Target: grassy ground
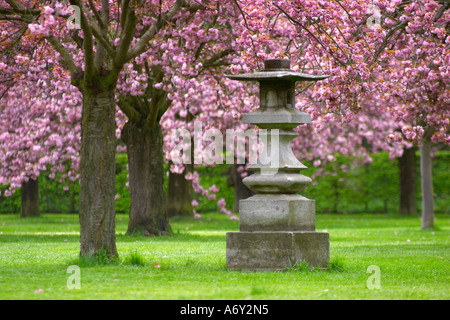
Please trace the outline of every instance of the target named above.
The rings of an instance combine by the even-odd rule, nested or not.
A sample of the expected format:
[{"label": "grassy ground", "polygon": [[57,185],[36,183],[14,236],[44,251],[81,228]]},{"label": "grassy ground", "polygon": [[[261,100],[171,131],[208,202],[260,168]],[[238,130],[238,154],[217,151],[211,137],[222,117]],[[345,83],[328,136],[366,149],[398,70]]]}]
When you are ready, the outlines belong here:
[{"label": "grassy ground", "polygon": [[[225,232],[238,230],[238,221],[229,221],[226,216],[215,214],[202,215],[201,220],[184,219],[172,221],[174,237],[146,238],[124,236],[128,220],[126,215],[117,215],[117,243],[120,259],[114,263],[79,259],[79,228],[77,215],[51,215],[28,219],[21,219],[16,215],[0,215],[0,299],[228,299],[446,299],[450,298],[449,260],[450,256],[450,217],[446,215],[437,215],[436,226],[433,230],[421,231],[419,217],[402,217],[391,215],[317,215],[317,231],[327,230],[330,234],[331,266],[328,271],[310,270],[304,266],[289,269],[283,272],[247,272],[227,271],[225,264]],[[66,284],[71,275],[66,269],[72,265],[78,265],[81,269],[81,289],[69,289]],[[380,270],[380,289],[368,289],[367,282],[373,274],[366,271],[370,265],[378,266]]]}]

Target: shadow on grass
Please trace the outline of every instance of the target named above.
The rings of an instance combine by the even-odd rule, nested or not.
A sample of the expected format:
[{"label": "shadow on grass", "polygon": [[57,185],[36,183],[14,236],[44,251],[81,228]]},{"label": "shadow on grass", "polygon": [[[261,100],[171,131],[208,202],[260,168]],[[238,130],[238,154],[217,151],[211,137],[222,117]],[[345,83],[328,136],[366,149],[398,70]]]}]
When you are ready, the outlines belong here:
[{"label": "shadow on grass", "polygon": [[145,267],[151,264],[142,254],[135,250],[124,253],[119,253],[119,257],[109,257],[106,251],[102,250],[94,255],[88,256],[80,256],[76,258],[67,261],[67,266],[75,265],[81,268],[87,268],[101,266],[124,266]]},{"label": "shadow on grass", "polygon": [[193,234],[182,232],[177,232],[173,233],[171,237],[167,236],[161,236],[147,237],[136,235],[132,235],[120,234],[116,236],[116,239],[121,242],[126,242],[124,243],[140,241],[147,242],[196,242],[225,242],[226,238],[226,233],[224,230],[223,234],[213,234],[215,235],[207,234]]},{"label": "shadow on grass", "polygon": [[[136,235],[128,235],[121,233],[116,234],[116,238],[117,242],[122,242],[126,243],[139,241],[148,242],[225,242],[226,237],[224,231],[222,235],[200,234],[193,234],[181,232],[175,232],[172,237],[164,236],[147,237]],[[3,233],[0,237],[0,243],[48,243],[71,242],[79,242],[80,237],[78,233],[69,233],[59,232],[52,234],[47,233],[43,234],[38,232],[34,234],[27,233],[21,234],[13,234]]]},{"label": "shadow on grass", "polygon": [[32,235],[28,234],[18,235],[17,234],[11,235],[7,234],[3,234],[0,238],[0,243],[62,243],[66,242],[70,243],[75,242],[79,242],[79,234],[56,234],[52,235],[46,234],[40,234]]}]

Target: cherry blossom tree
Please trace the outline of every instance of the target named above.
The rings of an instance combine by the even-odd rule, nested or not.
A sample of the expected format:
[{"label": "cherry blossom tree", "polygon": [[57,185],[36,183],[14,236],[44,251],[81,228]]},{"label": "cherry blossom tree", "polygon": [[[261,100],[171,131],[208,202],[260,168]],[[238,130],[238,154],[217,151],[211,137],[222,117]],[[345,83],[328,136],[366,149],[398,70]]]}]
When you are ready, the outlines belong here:
[{"label": "cherry blossom tree", "polygon": [[[58,176],[59,181],[63,184],[69,180],[74,181],[78,179],[80,122],[81,116],[81,96],[78,90],[70,85],[69,75],[61,68],[54,66],[55,52],[43,47],[37,47],[32,51],[33,41],[28,37],[19,37],[9,34],[6,27],[1,33],[2,43],[13,50],[2,52],[0,66],[0,159],[4,165],[0,169],[0,183],[7,187],[3,195],[9,196],[21,187],[21,217],[34,216],[39,215],[38,186],[37,177],[44,171],[49,172],[51,178]],[[67,88],[64,93],[60,91],[59,87]],[[7,26],[7,22],[2,25]]]},{"label": "cherry blossom tree", "polygon": [[359,117],[363,109],[374,106],[366,99],[379,100],[384,103],[378,107],[378,114],[389,114],[401,129],[395,132],[386,132],[387,143],[420,144],[423,200],[422,217],[422,229],[432,227],[433,216],[430,149],[430,142],[449,144],[448,127],[449,111],[449,82],[448,51],[450,40],[447,36],[450,16],[447,1],[422,0],[408,1],[401,0],[364,2],[347,0],[321,1],[285,1],[241,3],[241,9],[246,18],[247,31],[239,40],[246,48],[242,60],[254,65],[268,56],[288,56],[295,65],[296,70],[330,74],[330,78],[305,91],[304,97],[309,95],[315,103],[309,107],[307,102],[304,108],[312,114],[317,113],[322,119],[348,123]]},{"label": "cherry blossom tree", "polygon": [[[234,39],[239,31],[238,19],[239,15],[232,1],[223,1],[219,3],[212,2],[197,11],[188,11],[170,27],[160,32],[146,51],[137,59],[126,66],[118,86],[119,92],[118,105],[128,118],[122,130],[122,140],[126,143],[129,162],[131,203],[129,233],[137,230],[149,235],[167,232],[170,228],[168,222],[166,192],[164,187],[163,148],[164,136],[173,123],[170,119],[179,118],[184,122],[187,118],[193,119],[209,103],[193,99],[197,91],[202,91],[204,97],[217,94],[218,79],[221,77],[219,69],[231,59],[230,55],[237,50]],[[163,129],[160,123],[164,116]],[[166,113],[172,116],[164,117]]]},{"label": "cherry blossom tree", "polygon": [[[57,1],[41,1],[1,0],[0,5],[0,19],[9,23],[12,33],[23,32],[23,37],[28,31],[36,46],[41,45],[50,46],[57,52],[56,65],[64,69],[69,73],[71,82],[82,94],[82,103],[80,169],[80,221],[81,255],[92,255],[105,250],[108,256],[117,256],[115,241],[114,201],[115,189],[115,151],[116,147],[115,124],[116,91],[120,75],[126,65],[144,53],[160,31],[171,26],[186,12],[194,11],[204,8],[207,4],[180,0],[164,2],[160,1],[82,1],[76,0],[68,2],[75,7],[75,22],[79,22],[75,29],[68,29],[66,20],[73,15],[68,5]],[[152,12],[159,13],[153,16]]]},{"label": "cherry blossom tree", "polygon": [[[26,39],[30,48],[45,47],[50,53],[49,68],[64,70],[64,80],[55,88],[57,98],[67,91],[69,81],[79,92],[82,100],[80,176],[81,184],[80,199],[81,255],[88,255],[104,249],[112,256],[117,255],[114,237],[114,158],[116,143],[115,127],[116,103],[120,106],[128,121],[122,132],[133,168],[130,172],[131,192],[142,192],[143,200],[153,196],[148,181],[135,179],[141,165],[150,157],[156,162],[145,171],[157,181],[162,217],[148,233],[162,233],[170,229],[164,211],[165,198],[161,193],[162,148],[168,155],[175,142],[168,138],[171,131],[184,125],[192,132],[192,116],[222,130],[239,125],[239,115],[254,108],[256,103],[243,93],[245,88],[235,83],[221,79],[221,72],[239,73],[257,69],[265,58],[289,57],[296,71],[332,74],[331,78],[315,86],[299,86],[298,106],[313,116],[313,132],[302,132],[303,137],[310,135],[309,146],[300,140],[295,144],[299,150],[324,161],[332,161],[334,152],[357,154],[369,161],[364,143],[369,141],[374,149],[384,148],[399,156],[403,145],[420,144],[423,150],[423,172],[427,172],[427,142],[448,142],[448,38],[446,34],[449,18],[446,1],[373,1],[378,11],[369,3],[346,0],[322,1],[143,1],[69,1],[79,10],[79,29],[67,29],[67,20],[72,14],[67,4],[51,1],[0,0],[0,19],[8,32],[1,46],[21,52],[12,39]],[[429,227],[431,179],[430,172],[424,179],[424,191],[423,228]],[[148,213],[146,200],[136,206],[145,226]],[[198,176],[193,172],[190,176],[197,191],[210,195],[198,185]],[[46,54],[30,57],[40,66]],[[223,64],[231,64],[228,69],[219,68]],[[333,135],[346,139],[329,139]],[[219,201],[224,212],[224,201]]]},{"label": "cherry blossom tree", "polygon": [[[195,169],[199,165],[214,166],[226,163],[225,153],[217,155],[213,149],[217,141],[222,149],[218,152],[230,151],[231,147],[226,145],[227,130],[239,130],[243,132],[248,129],[249,125],[243,123],[240,115],[247,112],[256,105],[254,95],[256,87],[250,86],[223,78],[223,73],[227,70],[216,69],[214,73],[198,79],[197,88],[200,90],[193,90],[188,94],[184,92],[178,92],[178,97],[185,97],[181,100],[175,99],[172,105],[162,119],[162,125],[165,139],[164,148],[167,160],[172,161],[173,151],[180,142],[174,138],[176,130],[183,130],[190,139],[192,156],[182,165],[171,163],[170,171],[180,174],[185,172],[186,164],[194,166],[192,170],[185,175],[192,185],[194,192],[206,197],[211,201],[217,200],[215,194],[218,190],[216,186],[204,187],[200,184],[199,176]],[[217,203],[221,212],[226,213],[231,219],[237,219],[226,207],[225,199],[218,199]],[[203,136],[196,142],[198,132]],[[194,217],[198,216],[194,208]],[[232,148],[238,148],[236,143]],[[184,107],[185,102],[188,107]]]}]

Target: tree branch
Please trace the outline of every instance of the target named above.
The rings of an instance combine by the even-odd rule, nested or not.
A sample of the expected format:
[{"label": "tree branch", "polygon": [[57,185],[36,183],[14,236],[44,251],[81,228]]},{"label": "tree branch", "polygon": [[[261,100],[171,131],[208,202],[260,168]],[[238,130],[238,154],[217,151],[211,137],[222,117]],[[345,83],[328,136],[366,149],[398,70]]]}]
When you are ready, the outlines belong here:
[{"label": "tree branch", "polygon": [[347,15],[352,22],[357,28],[358,30],[362,35],[364,41],[367,47],[369,47],[363,32],[361,31],[360,24],[359,26],[356,22],[345,7],[343,6],[339,0],[335,0],[339,5],[347,14]]},{"label": "tree branch", "polygon": [[167,25],[170,20],[179,12],[182,7],[186,5],[184,0],[176,0],[176,1],[170,10],[165,13],[160,20],[154,22],[154,23],[147,32],[144,33],[144,34],[133,47],[128,50],[128,54],[126,55],[125,62],[130,60],[144,52],[148,43],[163,27]]},{"label": "tree branch", "polygon": [[119,107],[125,114],[131,122],[136,123],[138,123],[142,121],[142,117],[141,113],[136,110],[132,105],[132,104],[129,100],[128,94],[127,96],[120,95],[119,99],[117,103]]},{"label": "tree branch", "polygon": [[125,21],[125,25],[123,26],[118,45],[117,52],[114,58],[113,63],[115,70],[121,70],[123,65],[128,61],[127,54],[135,33],[137,21],[134,8],[134,3],[131,7],[127,9],[127,16],[121,19]]},{"label": "tree branch", "polygon": [[105,28],[105,24],[104,24],[102,19],[99,14],[92,0],[89,0],[88,2],[91,10],[93,13],[98,23],[100,28],[103,29]]},{"label": "tree branch", "polygon": [[[111,58],[115,57],[115,52],[113,47],[108,40],[108,30],[110,9],[108,0],[102,0],[102,5],[101,18],[94,6],[95,13],[97,13],[97,19],[99,22],[100,29],[97,34],[97,30],[93,31],[94,35],[101,45],[98,44],[95,59],[95,65],[96,69],[100,69],[105,59],[105,49]],[[91,2],[93,0],[88,0]]]},{"label": "tree branch", "polygon": [[203,67],[206,68],[214,65],[215,62],[225,57],[234,52],[234,50],[230,49],[226,49],[216,54],[209,59],[204,63],[203,62]]},{"label": "tree branch", "polygon": [[[375,53],[374,52],[373,58],[369,66],[373,65],[378,59],[379,56],[389,43],[389,41],[393,34],[398,30],[404,28],[408,25],[408,22],[403,22],[399,24],[396,27],[391,29],[386,36],[383,42]],[[369,56],[368,55],[365,59],[365,62],[367,62],[369,58]]]},{"label": "tree branch", "polygon": [[54,35],[51,35],[47,37],[48,41],[52,44],[53,48],[60,54],[63,61],[62,65],[70,72],[72,78],[74,78],[76,74],[80,72],[82,70],[76,66],[73,59],[66,49]]},{"label": "tree branch", "polygon": [[445,2],[438,10],[435,15],[434,19],[432,20],[435,22],[437,22],[444,12],[450,7],[450,3],[449,2]]},{"label": "tree branch", "polygon": [[[93,67],[99,71],[104,59],[104,49],[108,52],[111,57],[113,57],[115,53],[113,47],[107,38],[108,20],[103,20],[99,14],[92,0],[89,0],[89,8],[86,8],[83,3],[81,3],[77,0],[78,4],[77,4],[80,8],[87,21],[89,22],[88,25],[92,34],[97,41],[101,45],[97,45],[95,56],[93,52],[92,55]],[[94,17],[90,14],[89,10],[93,12]],[[86,14],[90,18],[90,22],[86,17]],[[105,8],[109,11],[109,5]],[[92,42],[92,49],[94,44]],[[103,10],[101,14],[104,14]]]},{"label": "tree branch", "polygon": [[123,5],[122,3],[121,14],[120,23],[122,30],[125,28],[125,25],[127,21],[128,13],[129,6],[130,0],[124,0]]},{"label": "tree branch", "polygon": [[84,53],[85,59],[84,57],[85,63],[85,79],[91,79],[95,71],[94,61],[93,40],[92,30],[88,21],[85,14],[86,10],[82,5],[79,0],[71,0],[71,5],[76,5],[80,8],[81,16],[81,27],[83,31],[84,35]]},{"label": "tree branch", "polygon": [[92,34],[93,34],[95,38],[104,48],[110,55],[112,57],[114,57],[115,53],[113,46],[107,39],[106,36],[106,32],[102,30],[96,29],[98,28],[94,25],[91,26]]},{"label": "tree branch", "polygon": [[328,49],[314,34],[314,33],[304,26],[299,22],[290,16],[288,13],[275,3],[272,4],[275,6],[286,15],[289,20],[294,23],[298,25],[307,32],[322,46],[324,50],[330,53],[330,54],[335,60],[337,62],[342,66],[345,66],[345,64],[335,57],[331,49]]},{"label": "tree branch", "polygon": [[110,11],[109,1],[107,0],[102,0],[102,18],[106,27],[106,30],[109,23],[109,19]]},{"label": "tree branch", "polygon": [[[27,22],[27,23],[30,21],[26,21],[23,17],[12,16],[6,15],[1,14],[1,12],[0,13],[0,20],[9,21],[14,21]],[[0,12],[1,10],[0,8]]]},{"label": "tree branch", "polygon": [[23,5],[16,1],[12,0],[5,0],[11,7],[13,9],[1,8],[0,9],[0,13],[7,14],[11,14],[32,15],[39,15],[41,14],[41,10],[37,9],[30,9],[23,6]]}]

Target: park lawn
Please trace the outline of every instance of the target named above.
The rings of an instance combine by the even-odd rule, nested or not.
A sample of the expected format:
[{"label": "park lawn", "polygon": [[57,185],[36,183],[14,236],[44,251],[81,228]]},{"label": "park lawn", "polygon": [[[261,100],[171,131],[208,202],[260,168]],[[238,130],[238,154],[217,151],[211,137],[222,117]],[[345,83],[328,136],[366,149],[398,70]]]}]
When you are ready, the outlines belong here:
[{"label": "park lawn", "polygon": [[[319,214],[316,218],[317,231],[327,231],[330,235],[331,264],[329,270],[310,270],[303,266],[290,268],[281,272],[243,272],[226,270],[225,261],[225,232],[238,230],[238,221],[233,221],[220,214],[204,214],[200,220],[185,218],[172,221],[173,237],[160,237],[148,238],[125,235],[128,219],[127,215],[117,215],[116,223],[119,260],[113,263],[79,259],[79,227],[77,215],[61,214],[45,214],[38,218],[20,219],[18,215],[0,215],[0,299],[202,299],[258,299],[276,300],[325,299],[450,299],[450,215],[437,215],[434,229],[421,231],[419,216],[405,217],[378,214],[340,215]],[[81,289],[68,289],[67,282],[72,273],[67,273],[67,268],[72,265],[79,265],[81,272]],[[380,268],[380,289],[368,289],[368,280],[373,274],[366,271],[372,265]]]}]

